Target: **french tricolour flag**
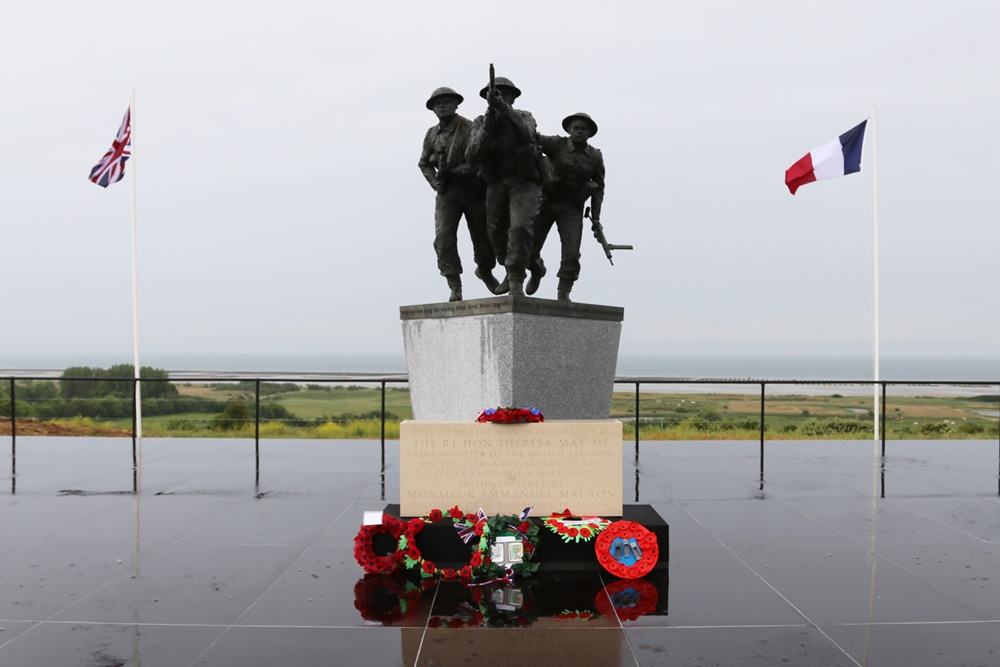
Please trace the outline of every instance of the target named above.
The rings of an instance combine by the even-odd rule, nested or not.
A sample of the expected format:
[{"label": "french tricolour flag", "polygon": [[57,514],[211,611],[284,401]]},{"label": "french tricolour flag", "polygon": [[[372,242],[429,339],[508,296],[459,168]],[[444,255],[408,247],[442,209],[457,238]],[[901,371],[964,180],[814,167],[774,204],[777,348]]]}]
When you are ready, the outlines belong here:
[{"label": "french tricolour flag", "polygon": [[837,138],[816,148],[792,165],[786,172],[785,182],[792,195],[801,186],[814,181],[846,175],[860,171],[864,136],[867,120]]}]

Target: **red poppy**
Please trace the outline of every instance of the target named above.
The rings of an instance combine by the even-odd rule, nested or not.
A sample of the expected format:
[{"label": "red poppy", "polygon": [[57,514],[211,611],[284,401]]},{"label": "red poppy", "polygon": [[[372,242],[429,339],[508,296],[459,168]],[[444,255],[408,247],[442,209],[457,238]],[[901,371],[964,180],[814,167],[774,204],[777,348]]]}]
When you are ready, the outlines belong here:
[{"label": "red poppy", "polygon": [[477,519],[476,515],[471,513],[469,513],[465,515],[465,520],[470,523],[476,523]]},{"label": "red poppy", "polygon": [[444,568],[442,571],[443,576],[447,579],[453,579],[457,577],[457,573],[455,569],[451,568]]},{"label": "red poppy", "polygon": [[474,534],[480,537],[483,533],[483,525],[481,522],[480,524],[476,524],[474,528]]},{"label": "red poppy", "polygon": [[526,553],[530,553],[535,549],[534,545],[529,542],[525,542],[527,543],[524,543],[524,550]]},{"label": "red poppy", "polygon": [[457,505],[449,510],[449,516],[454,519],[459,519],[463,517],[464,513],[459,509]]},{"label": "red poppy", "polygon": [[422,531],[424,526],[423,520],[419,518],[414,518],[409,521],[408,526],[409,530],[414,534],[416,534]]},{"label": "red poppy", "polygon": [[450,628],[461,628],[464,622],[460,619],[453,619],[449,621],[448,626]]},{"label": "red poppy", "polygon": [[567,532],[567,534],[571,537],[577,537],[579,533],[578,529],[574,528],[576,527],[571,527]]},{"label": "red poppy", "polygon": [[429,518],[434,522],[440,521],[443,516],[442,510],[438,509],[432,509],[429,514]]},{"label": "red poppy", "polygon": [[434,574],[437,570],[436,566],[433,562],[429,561],[424,561],[422,568],[423,572],[430,574]]},{"label": "red poppy", "polygon": [[477,551],[473,553],[470,559],[470,565],[473,567],[479,567],[483,561],[483,557],[481,553]]},{"label": "red poppy", "polygon": [[580,529],[579,533],[581,537],[585,538],[589,538],[591,535],[591,530],[588,528],[584,527]]},{"label": "red poppy", "polygon": [[435,615],[428,620],[428,627],[437,628],[441,626],[441,619]]},{"label": "red poppy", "polygon": [[472,571],[471,567],[467,565],[463,567],[459,570],[459,576],[464,579],[468,579],[472,577]]},{"label": "red poppy", "polygon": [[406,554],[410,559],[415,560],[419,560],[421,556],[420,551],[414,546],[412,546],[407,549]]},{"label": "red poppy", "polygon": [[519,532],[524,533],[525,533],[529,530],[531,526],[530,522],[526,521],[522,521],[518,528]]}]

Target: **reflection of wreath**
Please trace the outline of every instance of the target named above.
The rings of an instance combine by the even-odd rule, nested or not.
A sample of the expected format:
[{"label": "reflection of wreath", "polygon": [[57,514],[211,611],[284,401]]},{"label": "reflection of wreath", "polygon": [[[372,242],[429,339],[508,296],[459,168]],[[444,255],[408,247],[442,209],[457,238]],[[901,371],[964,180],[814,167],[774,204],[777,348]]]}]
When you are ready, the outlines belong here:
[{"label": "reflection of wreath", "polygon": [[483,556],[477,548],[472,551],[468,564],[459,569],[449,568],[439,568],[435,563],[424,558],[417,544],[416,535],[421,532],[427,523],[435,523],[448,519],[454,524],[462,522],[471,523],[473,534],[481,536],[483,528],[474,514],[465,515],[456,505],[445,514],[439,509],[434,509],[426,516],[412,519],[407,523],[405,531],[398,538],[398,549],[404,566],[408,569],[419,569],[421,576],[428,577],[440,574],[446,579],[472,579],[475,570],[483,564]]},{"label": "reflection of wreath", "polygon": [[[514,515],[499,515],[488,518],[479,541],[478,548],[473,550],[473,555],[479,553],[484,561],[477,575],[488,580],[509,580],[511,574],[529,578],[538,568],[538,564],[533,561],[539,541],[539,527],[532,522]],[[511,536],[519,541],[522,554],[522,561],[506,566],[493,562],[491,556],[493,548],[497,543],[497,537]]]},{"label": "reflection of wreath", "polygon": [[572,542],[589,541],[606,528],[611,522],[607,519],[596,517],[574,517],[567,508],[563,513],[555,513],[544,519],[543,524],[567,543]]},{"label": "reflection of wreath", "polygon": [[402,561],[402,554],[397,550],[387,554],[376,554],[374,546],[375,538],[379,535],[390,535],[395,546],[406,527],[406,523],[387,514],[383,514],[382,524],[362,526],[354,539],[354,553],[357,563],[369,574],[390,574],[397,569]]},{"label": "reflection of wreath", "polygon": [[525,589],[521,586],[515,588],[508,585],[492,585],[469,588],[470,601],[463,602],[452,616],[432,616],[428,621],[428,627],[435,628],[491,627],[502,628],[529,626],[537,620],[532,596],[525,593]]},{"label": "reflection of wreath", "polygon": [[612,523],[598,536],[595,546],[595,553],[600,564],[610,573],[620,578],[629,579],[639,578],[650,572],[659,560],[659,552],[656,535],[638,523],[627,521],[617,521]]},{"label": "reflection of wreath", "polygon": [[655,586],[648,582],[640,579],[620,580],[611,583],[598,593],[595,603],[596,610],[606,616],[616,616],[622,621],[630,621],[635,620],[644,615],[655,613],[658,600],[658,592]]},{"label": "reflection of wreath", "polygon": [[561,620],[569,620],[590,621],[600,617],[602,615],[594,611],[588,610],[581,611],[579,610],[565,610],[558,614],[554,615],[550,618]]},{"label": "reflection of wreath", "polygon": [[399,576],[389,576],[368,574],[354,585],[355,600],[354,604],[363,619],[388,625],[400,620],[416,609],[419,603],[422,591],[420,586]]}]

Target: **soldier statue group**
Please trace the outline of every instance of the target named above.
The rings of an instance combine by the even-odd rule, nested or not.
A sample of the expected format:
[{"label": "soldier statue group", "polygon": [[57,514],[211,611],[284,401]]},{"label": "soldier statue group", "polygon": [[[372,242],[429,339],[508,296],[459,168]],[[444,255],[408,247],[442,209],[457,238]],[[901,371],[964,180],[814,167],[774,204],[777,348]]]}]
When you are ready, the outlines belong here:
[{"label": "soldier statue group", "polygon": [[[451,301],[462,301],[461,262],[458,254],[457,233],[463,214],[471,236],[477,276],[493,294],[534,295],[546,270],[540,250],[554,223],[562,242],[557,299],[570,302],[569,296],[580,271],[580,251],[585,203],[590,200],[588,212],[594,233],[611,259],[610,249],[627,247],[607,244],[599,221],[605,186],[605,169],[601,151],[587,143],[598,131],[597,123],[586,113],[573,113],[561,122],[569,137],[540,135],[532,113],[512,106],[522,92],[507,78],[495,76],[490,65],[490,84],[479,93],[489,103],[485,114],[471,121],[456,113],[464,98],[452,88],[437,88],[425,104],[440,121],[426,132],[418,168],[436,193],[434,246],[440,273],[447,279]],[[492,270],[498,263],[506,269],[506,276],[499,283]]]}]

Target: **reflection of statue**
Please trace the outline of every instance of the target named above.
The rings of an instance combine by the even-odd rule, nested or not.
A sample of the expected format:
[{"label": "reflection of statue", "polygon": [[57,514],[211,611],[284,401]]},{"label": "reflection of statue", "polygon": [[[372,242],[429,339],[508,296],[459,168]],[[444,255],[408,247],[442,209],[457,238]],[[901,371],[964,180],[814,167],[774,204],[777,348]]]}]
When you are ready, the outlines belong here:
[{"label": "reflection of statue", "polygon": [[589,138],[597,133],[598,125],[586,113],[577,113],[564,118],[562,126],[571,136],[565,137],[539,135],[538,142],[552,163],[555,174],[554,184],[546,194],[534,228],[534,246],[531,266],[532,274],[526,289],[528,295],[537,291],[541,278],[547,272],[539,252],[553,224],[557,226],[561,244],[561,257],[558,277],[557,298],[561,301],[570,301],[569,294],[580,273],[580,249],[583,226],[584,205],[589,197],[591,201],[592,221],[595,226],[599,224],[605,186],[605,167],[601,150],[587,144]]},{"label": "reflection of statue", "polygon": [[479,94],[488,100],[488,113],[475,119],[469,138],[467,156],[470,163],[478,168],[487,183],[487,226],[497,261],[507,267],[507,277],[495,292],[501,294],[509,291],[512,296],[524,296],[523,284],[533,248],[533,222],[540,208],[541,188],[540,154],[536,145],[536,123],[530,112],[513,108],[512,103],[522,92],[508,79],[499,77],[494,80],[491,67],[491,82]]},{"label": "reflection of statue", "polygon": [[485,192],[483,185],[464,157],[472,122],[457,114],[457,108],[464,98],[449,87],[435,89],[425,105],[439,118],[439,124],[427,130],[418,166],[430,185],[437,193],[435,204],[435,232],[434,247],[439,271],[447,280],[451,291],[449,301],[462,300],[461,263],[458,252],[457,235],[460,219],[464,214],[472,240],[476,274],[491,292],[499,285],[491,270],[497,263],[487,231]]}]

